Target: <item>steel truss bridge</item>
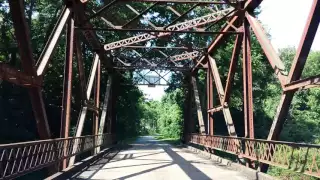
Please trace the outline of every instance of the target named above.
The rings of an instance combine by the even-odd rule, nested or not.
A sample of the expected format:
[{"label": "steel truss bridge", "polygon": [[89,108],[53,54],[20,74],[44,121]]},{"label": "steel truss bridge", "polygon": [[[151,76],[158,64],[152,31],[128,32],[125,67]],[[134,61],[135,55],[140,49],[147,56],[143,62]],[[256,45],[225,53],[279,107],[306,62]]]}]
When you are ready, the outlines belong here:
[{"label": "steel truss bridge", "polygon": [[[75,162],[75,157],[84,152],[90,151],[94,154],[100,154],[101,150],[116,143],[115,110],[114,106],[117,100],[115,84],[119,83],[113,74],[136,70],[164,70],[183,73],[185,77],[184,85],[189,88],[185,99],[184,132],[183,142],[196,144],[211,149],[228,153],[245,159],[248,166],[266,173],[269,165],[287,169],[293,169],[298,172],[320,178],[320,146],[277,141],[281,132],[293,98],[296,92],[302,89],[317,87],[319,83],[319,75],[301,80],[302,72],[320,21],[320,0],[314,0],[305,25],[296,54],[289,72],[285,72],[285,66],[272,46],[262,26],[255,16],[254,11],[263,0],[107,0],[98,7],[93,7],[90,0],[65,0],[58,19],[43,49],[40,57],[35,61],[31,44],[30,30],[27,24],[23,0],[8,1],[21,62],[21,70],[4,63],[0,63],[0,79],[28,89],[40,140],[36,141],[7,144],[0,145],[0,179],[16,178],[43,168],[49,168],[51,173],[55,173],[51,165],[62,163],[62,169],[72,166]],[[251,41],[250,34],[255,34],[261,47],[282,87],[282,94],[267,140],[255,139],[253,107]],[[66,27],[67,36],[64,70],[62,110],[60,139],[52,139],[42,95],[43,79],[49,67],[56,45],[61,39],[64,27]],[[235,73],[240,54],[242,56],[244,120],[245,137],[238,137],[229,108],[229,102]],[[69,131],[73,76],[72,63],[77,63],[82,103],[74,138],[69,136]],[[227,39],[234,39],[234,44],[227,79],[224,87],[214,55]],[[207,108],[208,124],[206,129],[202,112],[197,83],[197,73],[200,68],[207,72]],[[214,130],[214,120],[212,115],[217,112],[223,113],[229,136],[216,136]],[[88,50],[94,54],[90,74],[85,78],[82,43],[87,43]],[[81,136],[88,111],[94,112],[93,134],[89,136]],[[108,76],[107,87],[104,91],[104,99],[99,99],[101,76]],[[206,43],[202,41],[186,42],[183,38],[191,34],[201,35]],[[198,122],[191,118],[190,109],[194,99],[197,109]],[[118,18],[117,7],[127,8],[127,19]],[[181,13],[174,8],[182,4],[190,7]],[[217,91],[220,102],[213,104],[213,90]],[[158,19],[171,19],[169,24],[155,21],[155,12]],[[201,8],[204,15],[196,17],[194,10]],[[195,134],[195,123],[199,123],[199,134]],[[114,36],[119,39],[109,43],[109,36]],[[135,7],[140,3],[145,9]],[[193,19],[189,19],[192,12]],[[122,36],[115,36],[120,32]]]}]

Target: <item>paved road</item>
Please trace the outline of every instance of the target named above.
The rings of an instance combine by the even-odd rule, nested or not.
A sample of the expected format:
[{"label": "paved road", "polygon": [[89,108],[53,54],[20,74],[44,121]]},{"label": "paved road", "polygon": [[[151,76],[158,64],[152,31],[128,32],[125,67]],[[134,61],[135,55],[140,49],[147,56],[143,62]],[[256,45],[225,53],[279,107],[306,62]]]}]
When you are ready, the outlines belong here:
[{"label": "paved road", "polygon": [[239,172],[234,171],[218,165],[211,161],[200,157],[187,150],[173,147],[163,142],[156,140],[151,136],[144,136],[139,138],[138,138],[136,142],[132,144],[132,148],[122,151],[115,156],[110,162],[98,162],[86,171],[81,174],[75,179],[110,180],[122,179],[151,180],[206,180],[210,179],[221,180],[244,180],[248,179]]}]

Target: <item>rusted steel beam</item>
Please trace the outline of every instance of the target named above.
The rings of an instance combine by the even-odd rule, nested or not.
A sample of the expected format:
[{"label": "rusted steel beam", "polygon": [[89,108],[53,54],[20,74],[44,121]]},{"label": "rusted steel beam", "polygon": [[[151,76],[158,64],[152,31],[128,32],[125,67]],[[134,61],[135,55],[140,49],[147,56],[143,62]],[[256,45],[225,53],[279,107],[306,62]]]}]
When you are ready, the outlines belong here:
[{"label": "rusted steel beam", "polygon": [[[108,79],[105,93],[104,98],[102,109],[101,115],[100,117],[100,121],[99,125],[98,134],[103,134],[105,126],[105,122],[107,117],[108,107],[110,94],[111,90],[112,82],[112,76],[110,73]],[[100,147],[98,147],[97,150],[98,153],[100,151]]]},{"label": "rusted steel beam", "polygon": [[[159,53],[163,55],[167,60],[168,58],[169,57],[171,56],[165,53],[159,49],[156,49]],[[178,64],[171,59],[169,58],[169,59],[176,67]]]},{"label": "rusted steel beam", "polygon": [[[215,13],[212,13],[208,15],[197,18],[187,21],[170,26],[165,29],[165,30],[174,31],[180,31],[185,30],[203,25],[216,21],[220,18],[220,16],[229,12],[233,10],[233,8],[228,8]],[[160,37],[167,36],[171,34],[172,33],[160,33],[157,35],[153,35],[148,33],[144,33],[146,34],[143,34],[132,37],[104,45],[104,49],[106,50],[110,50],[114,49],[133,44],[146,41]],[[218,16],[218,17],[215,16],[219,15]]]},{"label": "rusted steel beam", "polygon": [[[99,108],[100,104],[100,93],[101,73],[101,69],[100,62],[99,60],[96,73],[95,86],[94,100],[95,102],[94,107],[99,110],[93,116],[93,135],[98,135],[99,116],[100,114]],[[95,154],[97,153],[97,149],[96,148],[93,152],[93,154]],[[94,139],[94,143],[97,144],[97,139]]]},{"label": "rusted steel beam", "polygon": [[218,107],[207,109],[209,110],[206,112],[210,113],[208,112],[213,113],[218,112],[222,110],[223,110],[224,107],[223,106],[218,106]]},{"label": "rusted steel beam", "polygon": [[[232,17],[231,15],[233,15],[231,14],[235,12],[233,11],[230,12],[226,14],[221,18],[213,23],[212,23],[208,26],[204,28],[205,31],[209,29],[219,23],[224,21],[225,20],[227,24],[228,22],[228,21],[230,18],[229,19],[227,18],[231,16]],[[209,8],[209,10],[212,10],[210,11],[215,12],[213,9]],[[216,7],[215,5],[214,7]]]},{"label": "rusted steel beam", "polygon": [[[102,49],[103,48],[101,42],[100,44],[99,39],[96,33],[92,30],[83,30],[82,33],[89,44],[92,48],[92,50],[98,54],[101,61],[106,68],[111,68],[112,66],[112,62],[104,56],[106,55]],[[78,19],[80,26],[84,28],[89,28],[87,29],[93,28],[93,25],[89,22],[85,20],[87,20],[84,9],[84,4],[75,4],[73,8]]]},{"label": "rusted steel beam", "polygon": [[170,3],[189,3],[194,4],[192,3],[208,4],[227,4],[226,2],[217,0],[118,0],[121,1],[129,1],[127,2],[131,1],[146,2],[153,2]]},{"label": "rusted steel beam", "polygon": [[[223,41],[226,37],[227,36],[223,34],[219,34],[208,47],[208,53],[211,54],[215,52],[218,47]],[[234,12],[232,15],[232,19],[219,31],[222,32],[228,32],[234,23],[238,20],[238,16],[237,15],[239,12],[239,10],[237,14],[237,12]],[[193,71],[203,62],[204,58],[202,60],[198,61],[198,63],[192,68],[192,72]]]},{"label": "rusted steel beam", "polygon": [[[259,139],[252,139],[239,137],[219,136],[212,136],[196,134],[189,134],[189,143],[200,145],[206,148],[210,148],[228,153],[238,157],[245,158],[252,161],[264,163],[281,168],[294,171],[301,167],[299,173],[320,178],[320,169],[318,168],[320,165],[319,159],[320,149],[320,145],[313,144],[299,143],[276,141],[265,140]],[[276,156],[272,155],[276,153]]]},{"label": "rusted steel beam", "polygon": [[290,83],[293,81],[299,80],[300,78],[310,51],[311,49],[312,44],[318,29],[320,21],[320,0],[314,0],[305,26],[302,37],[301,37],[299,45],[289,73],[287,82]]},{"label": "rusted steel beam", "polygon": [[[151,47],[143,46],[135,46],[131,45],[133,46],[125,46],[122,48],[130,48],[145,49],[178,49],[185,50],[189,50],[190,48],[182,46],[180,47],[175,46],[177,47],[172,47],[156,46],[149,46]],[[200,49],[202,48],[197,48]]]},{"label": "rusted steel beam", "polygon": [[106,23],[106,24],[112,28],[114,28],[114,29],[118,27],[116,26],[104,17],[101,16],[100,19]]},{"label": "rusted steel beam", "polygon": [[[9,3],[13,24],[15,32],[16,39],[18,43],[19,51],[22,63],[23,70],[27,75],[31,76],[35,76],[36,74],[34,66],[33,55],[31,46],[30,42],[31,42],[30,36],[29,29],[27,25],[26,20],[24,8],[24,1],[16,0],[10,0]],[[29,88],[29,94],[31,102],[33,109],[34,116],[36,120],[37,127],[40,138],[45,139],[49,139],[51,136],[50,128],[49,127],[41,90],[41,89],[36,87],[34,88]]]},{"label": "rusted steel beam", "polygon": [[[131,24],[135,21],[139,20],[137,19],[139,18],[144,14],[148,12],[148,11],[160,3],[157,2],[147,8],[143,11],[140,13],[137,11],[131,6],[127,4],[126,6],[132,11],[137,14],[136,15],[136,16],[128,22],[121,27],[122,28],[128,27]],[[147,21],[148,24],[154,28],[156,28],[156,26],[152,23],[149,21]]]},{"label": "rusted steel beam", "polygon": [[[88,18],[84,20],[86,21],[82,23],[84,24],[90,21],[90,19],[91,19],[97,16],[100,16],[100,19],[103,21],[109,26],[113,28],[116,28],[116,26],[104,17],[105,16],[100,15],[102,11],[98,10],[100,11],[97,11],[97,12],[91,9],[87,9],[90,13],[94,13],[95,14],[91,16]],[[107,4],[108,5],[107,7],[111,7]],[[116,1],[118,0],[114,0],[114,2]],[[111,3],[113,3],[112,1]],[[103,6],[105,7],[107,6]]]},{"label": "rusted steel beam", "polygon": [[[145,86],[153,87],[158,86],[169,86],[169,84],[153,84],[139,83],[134,83],[134,85]],[[132,84],[127,84],[129,83],[125,84],[122,84],[122,83],[118,85],[123,86],[132,86]]]},{"label": "rusted steel beam", "polygon": [[[85,119],[87,112],[88,108],[87,106],[83,106],[82,105],[81,110],[79,114],[76,129],[77,127],[76,132],[76,133],[74,137],[75,138],[80,137],[82,133]],[[68,167],[69,167],[73,165],[75,160],[75,156],[71,156],[68,163]],[[77,151],[79,145],[76,143],[74,143],[72,149],[72,153],[73,151],[72,155],[75,152]]]},{"label": "rusted steel beam", "polygon": [[258,7],[262,2],[264,0],[252,0],[249,5],[249,9],[252,11]]},{"label": "rusted steel beam", "polygon": [[[302,72],[314,38],[319,24],[320,18],[320,0],[314,0],[309,14],[307,22],[305,26],[303,34],[301,38],[300,43],[298,47],[297,53],[294,59],[287,79],[287,83],[289,83],[298,80],[301,76]],[[268,140],[277,140],[281,132],[287,116],[295,91],[285,91],[282,95],[272,124],[268,136]],[[261,171],[266,172],[268,169],[268,165],[264,164],[260,166]]]},{"label": "rusted steel beam", "polygon": [[[142,69],[153,69],[164,70],[181,71],[190,71],[190,68],[184,67],[167,66],[149,66],[143,65],[145,66],[140,66],[136,65],[138,66],[114,66],[113,69],[118,70],[125,70]],[[201,69],[205,69],[203,68],[198,68]]]},{"label": "rusted steel beam", "polygon": [[[209,109],[213,108],[213,78],[211,73],[210,72],[210,66],[207,70],[207,109]],[[208,111],[207,113],[208,129],[208,134],[213,135],[214,133],[214,124],[213,113]]]},{"label": "rusted steel beam", "polygon": [[232,88],[231,89],[234,80],[234,76],[236,71],[236,69],[238,62],[239,56],[241,51],[241,47],[243,36],[242,34],[239,34],[236,38],[234,45],[234,47],[230,63],[229,70],[226,82],[225,91],[225,95],[222,102],[223,106],[226,102],[228,105],[230,97]]},{"label": "rusted steel beam", "polygon": [[11,14],[13,23],[15,30],[15,35],[18,42],[17,43],[19,48],[19,52],[22,60],[23,71],[27,73],[27,74],[34,75],[34,68],[33,51],[32,53],[30,34],[29,28],[26,22],[26,20],[24,8],[24,3],[23,1],[15,0],[11,0],[13,1],[9,1],[10,9]]},{"label": "rusted steel beam", "polygon": [[[142,12],[141,15],[138,11],[128,4],[125,5],[134,13],[139,17],[145,13],[146,12]],[[146,21],[151,27],[156,28],[157,28],[156,25],[155,25],[149,21],[148,20]],[[147,12],[149,10],[148,8]],[[157,4],[156,2],[155,4]]]},{"label": "rusted steel beam", "polygon": [[[96,136],[87,136],[64,138],[49,139],[43,140],[23,142],[7,144],[0,144],[1,154],[1,159],[0,174],[1,180],[14,179],[30,179],[22,176],[37,171],[41,170],[44,168],[53,166],[61,162],[62,160],[67,159],[72,156],[81,154],[95,148],[95,146],[91,142],[94,137],[101,140],[97,146],[102,148],[106,147],[110,147],[112,141],[113,135],[109,134],[104,134]],[[70,149],[74,143],[77,143],[79,147],[75,152],[67,151],[67,153],[64,157],[61,146],[65,141],[68,146],[67,148]],[[45,179],[47,180],[56,179],[65,179],[65,177],[57,176],[53,175]],[[60,171],[61,173],[66,171]],[[58,149],[54,147],[59,147]]]},{"label": "rusted steel beam", "polygon": [[[200,34],[205,34],[203,35],[210,34],[242,34],[242,32],[229,31],[223,32],[217,31],[213,31],[195,30],[190,31],[186,30],[175,30],[157,29],[125,29],[120,27],[108,28],[88,28],[76,27],[77,30],[85,30],[104,31],[110,31],[129,32],[139,32],[158,33],[179,33],[183,34],[187,33]],[[157,36],[155,33],[154,36]],[[167,35],[171,35],[169,34],[165,34]],[[161,36],[165,36],[165,35],[161,35]],[[149,34],[152,35],[154,34]]]},{"label": "rusted steel beam", "polygon": [[[75,9],[77,14],[77,17],[82,28],[83,26],[84,30],[82,32],[84,36],[88,42],[89,44],[95,52],[99,51],[101,49],[101,45],[99,41],[97,36],[93,30],[89,30],[94,27],[88,22],[84,23],[82,23],[86,20],[84,12],[84,8],[82,4],[79,5],[74,7],[73,9]],[[88,30],[86,29],[84,28],[88,28]]]},{"label": "rusted steel beam", "polygon": [[158,60],[150,59],[143,58],[143,55],[134,50],[133,50],[139,57],[138,59],[134,58],[120,57],[116,59],[121,62],[124,66],[131,66],[135,63],[126,63],[122,61],[123,59],[128,60],[134,61],[136,62],[140,61],[144,61],[148,63],[148,65],[155,67],[153,68],[160,67],[159,64],[154,64],[149,61],[156,62],[160,62],[158,61],[165,62],[170,61],[174,63],[175,65],[171,67],[179,67],[179,65],[174,62],[185,60],[190,60],[195,58],[201,55],[201,54],[199,51],[185,52],[184,53],[172,56],[169,56],[165,54],[166,58]]},{"label": "rusted steel beam", "polygon": [[152,66],[153,64],[148,60],[144,58],[143,57],[149,52],[151,51],[149,49],[146,53],[142,54],[141,54],[135,50],[132,51],[140,57],[134,62],[141,61],[139,60],[147,62],[148,64]]},{"label": "rusted steel beam", "polygon": [[[192,7],[187,10],[182,14],[180,13],[175,9],[171,6],[167,6],[167,9],[171,10],[171,12],[172,12],[178,16],[178,18],[177,18],[172,21],[167,25],[163,27],[165,29],[170,26],[174,24],[178,21],[181,20],[181,19],[195,8],[201,5],[202,4],[198,3],[194,5],[192,6],[194,7]],[[194,30],[199,31],[199,28],[195,27]],[[225,16],[226,16],[229,14],[227,13]],[[220,20],[222,19],[224,18],[220,18]],[[207,8],[206,6],[205,8]],[[219,11],[218,9],[217,11]]]},{"label": "rusted steel beam", "polygon": [[[74,33],[74,21],[73,19],[69,19],[67,26],[67,33],[66,38],[67,36],[66,49],[65,59],[64,72],[63,93],[62,100],[61,124],[60,133],[60,137],[63,138],[68,138],[69,136],[69,129],[71,114],[70,115],[71,109],[72,87],[72,73],[73,55]],[[65,169],[67,166],[67,161],[65,158],[62,163],[62,169]],[[65,156],[67,153],[67,144],[64,144],[64,148],[63,152]]]},{"label": "rusted steel beam", "polygon": [[201,4],[198,3],[194,5],[182,14],[167,25],[165,26],[168,27],[172,25],[183,18],[183,17],[193,10],[195,8]]},{"label": "rusted steel beam", "polygon": [[95,76],[97,71],[97,69],[100,59],[99,60],[99,55],[97,54],[95,54],[93,63],[91,69],[89,79],[87,84],[86,97],[88,101],[90,98],[93,85]]},{"label": "rusted steel beam", "polygon": [[184,60],[191,59],[198,57],[200,54],[200,52],[198,51],[192,51],[194,52],[180,54],[180,55],[171,56],[170,59],[173,61],[180,61]]},{"label": "rusted steel beam", "polygon": [[274,70],[282,86],[286,83],[287,76],[286,78],[285,74],[285,67],[283,63],[276,52],[261,25],[258,20],[254,17],[247,13],[246,14],[246,18],[250,24],[266,56],[270,64]]},{"label": "rusted steel beam", "polygon": [[100,110],[99,108],[95,107],[95,105],[89,104],[87,102],[86,106],[88,110],[93,112],[94,114],[98,114]]},{"label": "rusted steel beam", "polygon": [[320,75],[316,75],[316,76],[309,77],[305,79],[297,80],[285,85],[284,90],[285,91],[295,91],[299,89],[307,89],[315,87],[319,87],[320,85]]},{"label": "rusted steel beam", "polygon": [[216,86],[217,92],[219,96],[220,103],[224,108],[223,107],[224,120],[225,118],[227,128],[230,136],[237,136],[236,132],[232,118],[230,111],[228,106],[225,106],[221,104],[223,100],[224,94],[223,86],[222,84],[218,70],[218,68],[214,59],[209,55],[208,58],[208,63],[211,69],[212,76],[214,77],[214,81]]},{"label": "rusted steel beam", "polygon": [[183,137],[184,142],[188,142],[188,136],[189,134],[194,132],[194,127],[195,127],[193,118],[192,117],[192,81],[191,76],[189,72],[185,73],[184,72],[184,76],[183,83],[186,88],[186,95],[184,101],[183,116],[184,114],[183,131]]},{"label": "rusted steel beam", "polygon": [[[214,40],[208,47],[208,51],[209,53],[213,53],[218,47],[224,37],[224,34],[221,34],[217,36]],[[232,14],[232,19],[229,21],[228,22],[220,31],[223,32],[228,32],[235,22],[238,20],[240,11],[237,12],[239,13],[236,12]]]},{"label": "rusted steel beam", "polygon": [[[238,10],[232,14],[231,15],[231,20],[227,22],[227,25],[221,29],[221,32],[226,32],[230,30],[234,25],[234,23],[238,21],[243,15],[247,9],[248,8],[253,6],[257,6],[263,1],[261,0],[247,0],[245,3],[243,8],[240,9],[242,10]],[[208,52],[209,54],[213,54],[223,41],[226,37],[227,39],[228,34],[219,34],[215,39],[208,47]],[[193,71],[199,66],[202,61],[200,61],[192,68],[192,72]]]},{"label": "rusted steel beam", "polygon": [[80,89],[82,101],[83,104],[87,99],[86,96],[86,89],[85,82],[86,84],[85,77],[84,64],[82,51],[80,38],[80,34],[79,32],[75,32],[75,42],[77,62],[77,66],[79,74],[80,85]]},{"label": "rusted steel beam", "polygon": [[[86,95],[86,99],[89,100],[91,95],[92,88],[94,83],[95,76],[97,75],[97,69],[99,61],[99,55],[95,54],[94,61],[92,65],[91,69],[87,86]],[[78,137],[81,136],[83,129],[84,124],[88,108],[89,109],[87,104],[83,104],[81,108],[80,115],[79,113],[76,129],[76,133],[74,137]],[[74,156],[70,158],[69,162],[68,167],[73,165],[75,160],[75,156]],[[77,144],[75,144],[72,149],[72,151],[76,151],[77,147]],[[95,107],[94,108],[95,110]]]},{"label": "rusted steel beam", "polygon": [[201,134],[206,134],[205,126],[204,122],[203,117],[201,106],[200,98],[197,86],[197,80],[195,76],[192,76],[192,80],[193,92],[196,105],[197,111],[198,120],[199,124],[199,128],[200,128],[199,130]]},{"label": "rusted steel beam", "polygon": [[52,31],[51,35],[50,35],[48,40],[40,56],[36,65],[37,69],[37,74],[38,76],[43,75],[43,73],[47,66],[51,56],[57,44],[57,42],[61,34],[66,23],[69,18],[71,11],[69,8],[65,6],[62,11],[55,26]]},{"label": "rusted steel beam", "polygon": [[97,11],[96,10],[95,14],[91,15],[88,19],[87,18],[85,22],[87,22],[93,18],[97,17],[98,16],[102,13],[107,9],[112,6],[118,1],[120,0],[114,0],[112,1],[108,4],[105,5]]},{"label": "rusted steel beam", "polygon": [[[304,32],[301,38],[300,43],[298,47],[297,53],[294,59],[291,70],[290,70],[287,82],[297,81],[300,77],[304,66],[314,38],[320,21],[320,0],[314,0],[310,11],[306,25],[305,24]],[[295,92],[292,91],[283,93],[275,116],[269,133],[268,140],[277,140],[280,134],[288,112],[291,103],[293,98],[294,93]]]},{"label": "rusted steel beam", "polygon": [[181,14],[176,10],[170,6],[167,6],[167,10],[168,9],[172,12],[178,16],[181,16]]},{"label": "rusted steel beam", "polygon": [[244,32],[243,43],[243,59],[242,57],[243,63],[242,62],[243,68],[243,79],[244,109],[245,133],[245,137],[248,137],[254,139],[254,130],[253,109],[253,99],[252,78],[252,66],[251,49],[250,30],[249,23],[245,20],[244,19],[243,28]]},{"label": "rusted steel beam", "polygon": [[2,63],[0,63],[0,79],[4,80],[17,85],[27,87],[40,87],[42,84],[42,79],[39,77],[35,76],[31,76],[23,72],[9,66],[9,65]]},{"label": "rusted steel beam", "polygon": [[192,72],[196,69],[200,68],[200,67],[204,68],[208,68],[207,62],[206,64],[203,64],[202,62],[206,57],[207,56],[203,56],[198,59],[194,59],[194,64],[200,65],[202,66],[197,66],[197,68],[192,67],[194,68],[192,68]]},{"label": "rusted steel beam", "polygon": [[[116,105],[118,97],[118,95],[119,89],[118,91],[119,85],[116,83],[119,82],[119,77],[113,76],[111,77],[113,78],[112,81],[111,87],[110,106],[109,116],[110,120],[110,133],[113,134],[117,134],[117,120]],[[119,133],[121,133],[120,131]]]}]

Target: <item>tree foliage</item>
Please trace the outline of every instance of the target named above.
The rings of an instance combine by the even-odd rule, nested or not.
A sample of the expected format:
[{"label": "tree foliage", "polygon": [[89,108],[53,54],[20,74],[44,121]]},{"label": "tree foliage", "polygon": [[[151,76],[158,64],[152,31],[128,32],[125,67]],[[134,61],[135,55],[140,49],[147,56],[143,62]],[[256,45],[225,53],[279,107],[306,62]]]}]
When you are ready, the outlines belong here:
[{"label": "tree foliage", "polygon": [[182,122],[183,124],[182,110],[180,107],[178,102],[184,100],[183,94],[180,89],[178,89],[170,93],[165,94],[162,98],[160,102],[155,100],[145,102],[142,104],[143,108],[143,117],[141,120],[144,126],[143,133],[156,134],[160,134],[165,137],[172,138],[180,138],[182,131]]},{"label": "tree foliage", "polygon": [[[126,86],[119,85],[117,89],[117,96],[116,113],[118,138],[122,139],[143,134],[152,134],[159,133],[167,137],[180,137],[182,132],[184,104],[187,88],[178,84],[183,84],[185,75],[181,73],[172,74],[170,81],[170,85],[161,101],[147,101],[143,98],[143,94],[133,83],[132,77],[129,73],[122,77],[117,77],[121,83],[126,84]],[[255,137],[265,139],[267,136],[281,96],[281,88],[277,78],[274,73],[256,38],[252,33],[251,37],[252,49],[253,85]],[[39,139],[27,89],[12,84],[1,80],[0,85],[0,143],[7,143]],[[295,94],[280,140],[297,142],[320,143],[320,90],[316,88],[299,91]],[[43,95],[49,123],[53,137],[59,137],[62,99],[62,86],[65,51],[65,31],[61,37],[52,57],[44,78]],[[38,59],[45,44],[61,11],[63,1],[36,0],[26,0],[25,4],[27,23],[31,30],[32,44],[34,59]],[[9,64],[13,67],[21,69],[20,58],[7,0],[0,1],[0,62]],[[238,135],[242,137],[244,133],[243,122],[242,61],[240,57],[229,104]],[[180,36],[174,34],[169,38],[161,38],[150,41],[150,45],[155,45],[159,46],[171,44],[181,44],[192,47],[205,47],[213,37],[208,35],[191,34]],[[235,36],[231,35],[227,41],[212,55],[217,63],[223,84],[225,86]],[[71,124],[70,130],[75,128],[81,106],[77,65],[75,60],[73,71],[72,101]],[[166,11],[166,6],[161,5],[149,12],[150,18],[157,26],[166,25],[177,17],[171,11]],[[317,75],[320,70],[320,51],[314,51],[310,53],[302,77]],[[112,18],[116,24],[123,24],[123,18],[136,17],[134,13],[125,13],[129,9],[124,4],[102,14],[109,19]],[[198,71],[198,83],[203,112],[206,122],[206,71]],[[135,33],[129,32],[109,32],[105,34],[98,32],[100,40],[106,43],[125,38]],[[294,47],[279,49],[279,54],[286,67],[288,73],[296,52]],[[87,43],[82,41],[85,75],[89,74],[94,54]],[[214,113],[214,132],[218,135],[228,135],[222,113]],[[206,9],[201,7],[196,8],[186,16],[189,20],[198,15],[207,14]],[[86,121],[87,125],[84,130],[84,134],[91,134],[92,115],[88,114]],[[131,2],[132,6],[141,12],[151,4]],[[88,8],[100,9],[102,1],[90,1]],[[174,5],[177,10],[181,12],[189,9],[191,5]],[[149,27],[145,22],[136,21],[130,26]],[[102,73],[102,82],[107,82],[107,71],[103,66]],[[287,172],[272,169],[273,174],[288,176]],[[92,23],[97,26],[103,27],[103,22],[95,18]],[[215,107],[220,103],[216,91],[214,91],[214,99]],[[103,99],[106,83],[102,83],[101,87],[102,91],[100,99]],[[192,120],[197,121],[195,108],[192,108]],[[220,23],[210,29],[217,32]],[[155,15],[155,12],[163,12],[163,15]]]}]

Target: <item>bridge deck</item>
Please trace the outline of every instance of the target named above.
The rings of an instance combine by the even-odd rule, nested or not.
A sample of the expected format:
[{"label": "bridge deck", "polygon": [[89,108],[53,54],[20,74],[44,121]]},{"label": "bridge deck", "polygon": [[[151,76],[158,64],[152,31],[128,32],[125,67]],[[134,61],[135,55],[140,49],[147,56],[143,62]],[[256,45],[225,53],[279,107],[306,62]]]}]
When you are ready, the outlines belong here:
[{"label": "bridge deck", "polygon": [[190,179],[201,180],[206,179],[243,180],[248,179],[239,172],[234,171],[208,160],[198,156],[184,149],[173,147],[163,142],[155,140],[154,137],[146,136],[138,139],[131,148],[124,150],[119,153],[110,161],[106,162],[102,160],[94,164],[88,169],[77,176],[75,179],[94,179],[98,180],[113,179],[125,179],[168,180],[173,179],[176,180],[185,180]]}]

